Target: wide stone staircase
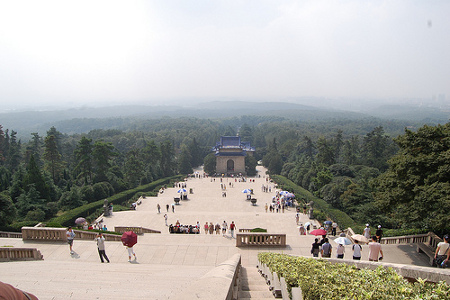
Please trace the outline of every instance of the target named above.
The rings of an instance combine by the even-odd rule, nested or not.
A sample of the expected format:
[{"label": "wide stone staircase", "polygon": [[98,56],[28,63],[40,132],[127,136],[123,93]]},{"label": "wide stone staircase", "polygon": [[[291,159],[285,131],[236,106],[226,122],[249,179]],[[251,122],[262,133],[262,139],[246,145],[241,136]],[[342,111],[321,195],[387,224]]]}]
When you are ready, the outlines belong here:
[{"label": "wide stone staircase", "polygon": [[240,279],[238,295],[238,300],[255,299],[274,299],[274,297],[269,290],[269,286],[266,284],[265,280],[257,270],[256,266],[252,267],[248,267],[242,266],[240,272]]}]

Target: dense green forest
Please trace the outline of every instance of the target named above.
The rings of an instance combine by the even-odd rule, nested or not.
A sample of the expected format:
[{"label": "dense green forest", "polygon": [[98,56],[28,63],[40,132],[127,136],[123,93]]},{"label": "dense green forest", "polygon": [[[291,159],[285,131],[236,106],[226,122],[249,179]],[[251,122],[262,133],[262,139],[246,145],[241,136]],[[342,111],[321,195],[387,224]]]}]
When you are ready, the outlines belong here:
[{"label": "dense green forest", "polygon": [[[442,231],[449,230],[450,219],[446,213],[450,207],[450,124],[405,129],[410,123],[397,121],[383,121],[373,118],[353,120],[337,119],[298,121],[268,116],[240,116],[220,119],[166,118],[139,121],[120,129],[96,129],[84,134],[65,134],[52,127],[42,136],[33,132],[30,139],[23,143],[13,129],[0,128],[0,227],[4,228],[13,222],[47,220],[62,212],[168,176],[191,173],[193,167],[204,164],[206,172],[214,173],[214,157],[210,150],[223,135],[241,135],[241,140],[250,142],[256,149],[255,157],[246,160],[250,176],[258,160],[273,174],[281,175],[326,201],[333,207],[347,213],[358,224],[381,224],[386,228]],[[76,120],[82,126],[84,120]]]}]

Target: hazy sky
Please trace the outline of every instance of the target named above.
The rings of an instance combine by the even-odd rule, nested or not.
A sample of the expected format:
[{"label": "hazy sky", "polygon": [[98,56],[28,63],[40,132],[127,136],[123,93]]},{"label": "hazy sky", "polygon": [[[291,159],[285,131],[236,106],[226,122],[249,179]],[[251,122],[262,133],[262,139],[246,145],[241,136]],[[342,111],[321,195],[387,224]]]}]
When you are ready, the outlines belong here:
[{"label": "hazy sky", "polygon": [[354,0],[268,1],[264,0],[242,1],[238,0],[120,1],[41,1],[0,0],[0,101],[3,108],[19,105],[40,104],[80,105],[87,104],[151,102],[185,97],[194,98],[227,97],[273,99],[309,96],[339,98],[430,97],[434,94],[444,94],[450,99],[450,1],[397,0],[377,1]]}]

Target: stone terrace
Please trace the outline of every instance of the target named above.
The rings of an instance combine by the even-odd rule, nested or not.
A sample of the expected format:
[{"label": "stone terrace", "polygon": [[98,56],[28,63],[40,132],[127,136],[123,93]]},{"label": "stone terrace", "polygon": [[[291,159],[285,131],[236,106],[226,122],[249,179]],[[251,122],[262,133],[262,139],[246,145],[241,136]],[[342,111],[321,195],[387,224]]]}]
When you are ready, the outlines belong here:
[{"label": "stone terrace", "polygon": [[[110,231],[116,226],[140,226],[161,231],[161,234],[145,234],[138,237],[138,243],[134,248],[138,258],[136,263],[128,263],[127,251],[120,242],[106,242],[106,252],[111,261],[111,264],[100,264],[95,242],[75,240],[74,247],[76,254],[71,256],[67,243],[24,242],[20,239],[0,238],[0,246],[29,247],[38,248],[44,256],[44,261],[35,261],[0,263],[0,280],[35,294],[40,299],[126,299],[166,299],[236,253],[241,253],[243,266],[247,268],[256,268],[257,253],[261,251],[273,251],[296,255],[310,256],[310,247],[314,240],[314,236],[300,236],[295,221],[295,212],[292,208],[282,213],[264,213],[264,203],[270,203],[276,191],[272,183],[272,193],[264,193],[261,189],[262,184],[271,184],[266,182],[265,169],[258,167],[258,175],[254,182],[237,182],[233,179],[225,178],[220,183],[220,178],[191,178],[186,181],[188,192],[191,187],[195,193],[188,195],[189,200],[182,200],[173,214],[170,207],[168,214],[168,223],[195,224],[198,220],[203,227],[205,222],[219,223],[235,221],[238,229],[259,227],[266,228],[269,233],[285,233],[287,237],[287,248],[244,247],[236,248],[236,240],[228,236],[204,234],[203,229],[201,235],[169,234],[163,216],[166,211],[165,204],[172,204],[179,188],[170,187],[157,197],[149,197],[142,200],[136,211],[114,212],[113,216],[104,218],[104,223]],[[417,253],[413,245],[383,245],[385,256],[384,262],[428,266],[427,257]],[[256,207],[251,205],[242,190],[248,188],[254,188],[254,197],[258,200]],[[221,183],[226,185],[227,197],[222,197]],[[363,246],[363,260],[367,260],[368,251],[367,246]],[[346,246],[346,258],[351,258],[351,246]],[[301,214],[300,222],[309,221],[306,215]],[[157,214],[157,203],[161,204],[161,213]]]}]

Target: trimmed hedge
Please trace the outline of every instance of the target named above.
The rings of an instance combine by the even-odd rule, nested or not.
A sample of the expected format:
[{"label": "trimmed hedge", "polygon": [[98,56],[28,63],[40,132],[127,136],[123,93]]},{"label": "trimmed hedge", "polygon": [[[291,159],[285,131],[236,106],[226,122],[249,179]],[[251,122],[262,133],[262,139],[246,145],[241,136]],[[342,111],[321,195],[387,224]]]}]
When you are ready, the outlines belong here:
[{"label": "trimmed hedge", "polygon": [[450,299],[450,287],[444,282],[433,284],[427,283],[423,280],[419,279],[415,284],[409,282],[390,268],[386,269],[381,266],[375,270],[363,269],[358,270],[355,266],[351,266],[343,263],[333,264],[325,260],[301,257],[296,257],[275,253],[259,253],[258,258],[261,262],[266,264],[272,272],[276,272],[280,277],[284,277],[289,288],[298,287],[302,288],[303,299],[307,300],[324,299],[347,299],[376,300],[399,299]]},{"label": "trimmed hedge", "polygon": [[[116,205],[120,205],[124,203],[134,196],[136,193],[153,191],[156,188],[174,181],[180,180],[184,176],[180,175],[176,175],[178,176],[169,177],[157,180],[148,184],[137,187],[136,188],[124,191],[107,198],[109,203]],[[76,208],[68,211],[61,215],[50,220],[49,222],[60,224],[63,226],[72,226],[76,218],[81,217],[86,217],[93,213],[98,209],[103,207],[104,199],[103,199]]]},{"label": "trimmed hedge", "polygon": [[265,232],[263,233],[267,232],[267,229],[259,228],[253,228],[255,229],[251,229],[250,232]]},{"label": "trimmed hedge", "polygon": [[[283,176],[279,175],[271,175],[271,177],[278,185],[281,189],[289,191],[294,193],[296,197],[297,202],[309,203],[310,201],[314,201],[313,209],[314,207],[314,211],[318,210],[325,214],[329,218],[335,221],[341,229],[345,229],[356,225],[355,221],[349,216],[346,213],[334,208],[324,200],[314,196],[313,194],[301,187],[297,185],[290,180]],[[319,212],[315,212],[315,216],[317,220],[323,222],[323,215]]]}]

